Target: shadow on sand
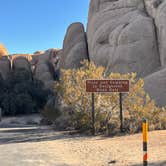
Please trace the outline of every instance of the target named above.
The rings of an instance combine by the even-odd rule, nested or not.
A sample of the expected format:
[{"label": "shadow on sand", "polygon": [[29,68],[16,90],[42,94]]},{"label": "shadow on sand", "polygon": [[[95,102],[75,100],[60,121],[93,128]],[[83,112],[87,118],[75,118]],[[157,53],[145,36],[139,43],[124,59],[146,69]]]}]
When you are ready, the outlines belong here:
[{"label": "shadow on sand", "polygon": [[[6,127],[0,128],[0,145],[7,144],[17,143],[34,142],[51,141],[61,139],[68,139],[69,142],[70,140],[70,138],[75,139],[75,141],[85,138],[85,135],[76,134],[72,135],[67,131],[55,131],[48,127],[34,126],[24,126],[20,127],[20,126],[18,127]],[[91,138],[92,136],[87,137],[86,135],[86,139],[87,138]]]},{"label": "shadow on sand", "polygon": [[0,128],[0,145],[5,144],[17,143],[34,142],[48,141],[60,139],[67,139],[71,137],[69,135],[64,133],[65,132],[57,132],[48,128],[35,127],[29,126],[31,127],[27,127],[11,128]]},{"label": "shadow on sand", "polygon": [[[166,166],[166,161],[161,161],[163,162],[150,163],[148,163],[148,166]],[[140,163],[142,164],[136,164],[131,166],[142,166],[144,164]]]}]

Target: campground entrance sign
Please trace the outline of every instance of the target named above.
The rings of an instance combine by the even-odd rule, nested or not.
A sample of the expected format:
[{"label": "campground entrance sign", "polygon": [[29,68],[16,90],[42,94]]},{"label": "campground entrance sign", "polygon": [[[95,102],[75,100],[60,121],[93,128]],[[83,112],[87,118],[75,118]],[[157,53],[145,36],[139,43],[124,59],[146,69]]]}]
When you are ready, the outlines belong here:
[{"label": "campground entrance sign", "polygon": [[94,93],[119,93],[119,100],[120,118],[120,123],[121,121],[120,129],[122,133],[123,131],[123,122],[122,99],[122,93],[127,93],[129,92],[130,84],[129,80],[86,80],[86,92],[92,93],[92,133],[95,134],[95,112]]}]

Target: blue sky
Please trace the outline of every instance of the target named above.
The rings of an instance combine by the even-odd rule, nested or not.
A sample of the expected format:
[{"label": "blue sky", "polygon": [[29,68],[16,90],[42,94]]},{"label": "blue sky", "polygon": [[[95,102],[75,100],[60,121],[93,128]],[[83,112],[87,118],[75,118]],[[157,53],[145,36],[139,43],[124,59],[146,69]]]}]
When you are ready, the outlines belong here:
[{"label": "blue sky", "polygon": [[0,10],[0,43],[3,43],[8,50],[9,54],[18,53],[32,53],[38,50],[45,50],[51,48],[61,48],[63,41],[67,28],[71,23],[76,22],[82,22],[86,27],[88,12],[89,0],[0,0],[1,9]]}]

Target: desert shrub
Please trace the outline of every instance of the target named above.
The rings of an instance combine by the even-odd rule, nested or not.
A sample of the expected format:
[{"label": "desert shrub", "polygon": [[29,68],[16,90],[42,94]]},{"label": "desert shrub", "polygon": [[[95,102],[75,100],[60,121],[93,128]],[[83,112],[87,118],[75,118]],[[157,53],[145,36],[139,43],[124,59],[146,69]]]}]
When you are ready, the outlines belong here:
[{"label": "desert shrub", "polygon": [[23,114],[38,113],[45,105],[49,96],[52,95],[50,91],[45,89],[43,84],[40,80],[32,79],[32,76],[30,72],[24,69],[18,69],[13,71],[12,71],[9,76],[6,80],[3,80],[0,76],[0,93],[1,91],[0,100],[0,107],[2,108],[3,114],[4,115],[12,115]]},{"label": "desert shrub", "polygon": [[[154,101],[145,93],[144,88],[144,83],[143,79],[138,79],[135,73],[122,74],[116,73],[111,73],[106,76],[105,71],[105,67],[97,66],[93,63],[85,61],[82,67],[78,69],[70,69],[61,71],[61,78],[60,83],[56,83],[55,88],[56,92],[58,91],[62,95],[63,101],[66,105],[73,107],[73,113],[71,117],[73,123],[72,124],[75,129],[83,130],[91,130],[91,94],[85,91],[85,83],[87,79],[126,79],[130,80],[130,92],[123,95],[123,103],[124,123],[124,127],[126,131],[131,132],[138,132],[141,130],[142,118],[144,117],[148,119],[150,126],[154,125],[155,128],[164,129],[165,125],[165,118],[161,118],[166,115],[165,109],[157,108]],[[119,114],[119,95],[115,93],[96,93],[95,96],[95,127],[97,132],[106,132],[110,134],[118,132],[120,127]]]},{"label": "desert shrub", "polygon": [[44,109],[41,112],[42,118],[43,118],[41,123],[47,124],[49,125],[54,124],[58,117],[59,118],[61,115],[61,105],[59,103],[59,99],[56,93],[56,96],[51,96],[48,100],[45,106],[44,105]]},{"label": "desert shrub", "polygon": [[73,130],[75,125],[72,123],[75,123],[75,121],[73,121],[73,113],[74,113],[72,109],[73,108],[67,107],[63,107],[60,112],[61,112],[59,117],[57,117],[57,118],[53,123],[54,128],[58,130],[71,130],[71,129]]},{"label": "desert shrub", "polygon": [[155,107],[153,112],[152,110],[151,113],[149,117],[149,129],[152,130],[159,130],[164,129],[165,131],[166,127],[166,109],[164,108],[159,108]]}]

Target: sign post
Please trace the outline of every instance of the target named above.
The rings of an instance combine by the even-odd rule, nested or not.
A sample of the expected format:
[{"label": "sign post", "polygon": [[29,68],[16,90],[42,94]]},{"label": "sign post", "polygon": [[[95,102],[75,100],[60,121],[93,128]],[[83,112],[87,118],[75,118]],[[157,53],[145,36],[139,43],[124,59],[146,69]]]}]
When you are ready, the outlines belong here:
[{"label": "sign post", "polygon": [[92,93],[92,134],[95,135],[95,107],[94,102],[95,104],[95,100],[94,96],[95,98],[94,93]]},{"label": "sign post", "polygon": [[119,99],[120,113],[120,131],[123,132],[123,113],[122,108],[123,110],[122,105],[122,93],[119,93]]},{"label": "sign post", "polygon": [[148,164],[148,156],[147,149],[148,135],[148,123],[147,119],[143,119],[142,127],[143,139],[143,166],[147,166]]},{"label": "sign post", "polygon": [[2,119],[2,109],[0,107],[0,122]]},{"label": "sign post", "polygon": [[129,80],[86,80],[86,92],[88,92],[92,93],[92,131],[94,135],[95,133],[95,112],[94,97],[94,93],[119,93],[119,97],[120,113],[120,120],[121,124],[120,127],[120,131],[123,132],[123,118],[122,97],[122,93],[126,93],[129,92]]}]

